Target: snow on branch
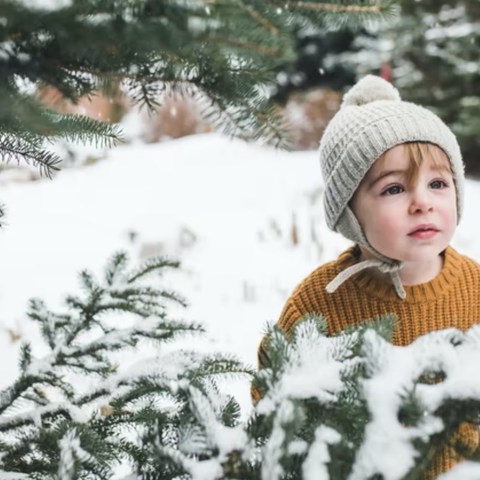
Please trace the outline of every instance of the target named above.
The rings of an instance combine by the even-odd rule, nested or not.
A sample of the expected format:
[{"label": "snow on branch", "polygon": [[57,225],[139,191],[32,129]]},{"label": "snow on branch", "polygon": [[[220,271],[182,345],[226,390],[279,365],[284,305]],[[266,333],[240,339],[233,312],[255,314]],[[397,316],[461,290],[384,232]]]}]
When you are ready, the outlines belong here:
[{"label": "snow on branch", "polygon": [[[261,475],[263,479],[276,480],[294,472],[306,478],[364,480],[378,476],[387,480],[414,478],[428,467],[428,460],[448,444],[452,448],[458,448],[458,455],[467,455],[471,446],[452,444],[451,438],[462,424],[478,432],[480,408],[480,382],[476,371],[480,361],[480,325],[465,332],[452,329],[429,333],[405,347],[392,345],[386,335],[390,329],[384,327],[391,319],[381,319],[377,325],[371,322],[333,337],[325,336],[324,319],[311,317],[302,321],[288,335],[276,328],[270,334],[268,349],[271,365],[259,372],[254,384],[264,395],[257,405],[253,421],[258,444],[263,444],[262,451]],[[480,467],[473,462],[467,467],[473,471]]]},{"label": "snow on branch", "polygon": [[[129,283],[126,256],[115,256],[101,282],[86,272],[82,276],[84,296],[70,297],[68,313],[54,314],[40,301],[32,306],[32,319],[38,322],[51,352],[38,360],[27,345],[22,350],[20,379],[0,394],[0,478],[19,478],[35,472],[36,478],[48,479],[63,478],[112,478],[121,459],[131,472],[124,478],[215,480],[221,478],[276,480],[295,478],[322,480],[367,480],[378,477],[387,480],[409,480],[422,476],[431,459],[447,445],[468,460],[440,478],[476,478],[480,465],[474,461],[477,445],[458,445],[450,440],[464,424],[478,434],[480,407],[480,384],[476,373],[480,360],[480,324],[465,332],[452,329],[429,333],[407,346],[394,346],[391,341],[395,320],[389,315],[333,336],[327,336],[326,320],[312,315],[299,322],[288,334],[274,327],[267,342],[269,365],[254,375],[254,386],[263,394],[248,420],[242,422],[238,402],[219,388],[216,379],[253,373],[233,356],[180,350],[161,352],[152,358],[136,358],[134,363],[117,368],[112,356],[148,337],[163,342],[180,333],[196,332],[201,328],[169,319],[164,297],[151,295],[160,289],[147,283],[152,263],[145,264],[144,274]],[[103,315],[112,305],[112,314],[128,312],[129,324],[110,326]],[[79,388],[79,373],[91,382]],[[123,303],[111,302],[117,293]],[[140,298],[143,307],[131,307]],[[10,477],[8,472],[19,472],[17,477]],[[144,314],[151,304],[151,315]]]},{"label": "snow on branch", "polygon": [[[433,332],[404,347],[397,347],[387,343],[372,331],[367,331],[364,337],[363,354],[374,372],[374,376],[363,381],[364,392],[372,418],[366,429],[364,442],[359,451],[353,469],[352,478],[370,478],[372,474],[380,473],[386,478],[403,478],[414,465],[419,454],[414,447],[415,440],[426,442],[435,434],[441,432],[446,426],[438,412],[446,402],[456,402],[458,410],[464,401],[476,401],[476,413],[480,413],[480,382],[476,381],[480,359],[480,326],[476,325],[465,333],[452,329]],[[412,426],[403,424],[401,412],[406,392],[412,392],[422,409],[422,417]],[[440,377],[442,381],[433,383],[423,380],[426,375]]]}]

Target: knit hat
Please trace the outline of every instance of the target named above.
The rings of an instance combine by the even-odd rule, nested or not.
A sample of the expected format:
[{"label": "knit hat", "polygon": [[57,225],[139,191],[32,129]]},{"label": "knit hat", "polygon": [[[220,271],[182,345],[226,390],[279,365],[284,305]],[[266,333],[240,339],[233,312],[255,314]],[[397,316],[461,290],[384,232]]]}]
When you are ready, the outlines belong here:
[{"label": "knit hat", "polygon": [[327,224],[331,229],[340,233],[370,251],[377,259],[361,262],[342,273],[327,286],[327,291],[333,291],[344,281],[355,273],[365,268],[374,267],[391,274],[393,283],[399,296],[404,299],[405,292],[401,284],[398,272],[403,266],[402,262],[384,256],[369,244],[356,217],[348,204],[357,188],[373,164],[381,155],[394,146],[408,142],[427,142],[437,145],[445,152],[450,162],[456,188],[457,216],[459,220],[463,207],[464,179],[464,169],[460,149],[454,134],[436,114],[416,104],[402,101],[398,92],[390,83],[377,76],[367,75],[354,85],[345,95],[340,109],[326,128],[320,143],[320,159],[325,188],[324,205]]}]

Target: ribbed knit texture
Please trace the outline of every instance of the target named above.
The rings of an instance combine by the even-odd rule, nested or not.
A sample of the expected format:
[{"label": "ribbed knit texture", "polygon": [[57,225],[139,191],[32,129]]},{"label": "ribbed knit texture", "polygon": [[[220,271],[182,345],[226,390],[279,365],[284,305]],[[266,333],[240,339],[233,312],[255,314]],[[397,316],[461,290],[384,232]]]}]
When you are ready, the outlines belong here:
[{"label": "ribbed knit texture", "polygon": [[[392,285],[381,280],[370,271],[362,271],[344,283],[333,293],[327,293],[324,288],[339,273],[358,261],[354,246],[346,251],[336,260],[319,267],[300,283],[288,300],[277,323],[287,333],[300,318],[309,313],[321,314],[326,318],[329,332],[332,335],[365,320],[391,313],[398,317],[393,339],[395,345],[407,345],[420,336],[432,331],[452,327],[465,330],[477,323],[480,317],[480,265],[467,257],[461,255],[451,247],[447,248],[444,254],[444,265],[439,275],[427,283],[415,286],[404,286],[407,294],[403,300],[397,296]],[[452,450],[446,449],[432,462],[432,467],[423,479],[428,480],[436,478],[440,473],[449,469],[458,461]],[[470,425],[464,425],[457,436],[463,444],[474,450],[479,446],[478,430]],[[263,341],[259,348],[258,355],[260,367],[268,365],[268,356]],[[255,402],[260,398],[259,392],[251,391]]]},{"label": "ribbed knit texture", "polygon": [[319,149],[321,169],[325,187],[324,202],[326,222],[330,229],[337,231],[356,243],[362,243],[362,239],[351,235],[352,229],[343,230],[343,224],[338,222],[358,186],[372,165],[381,155],[394,146],[408,142],[427,142],[439,146],[447,155],[450,161],[456,186],[458,219],[460,219],[463,207],[464,177],[464,168],[459,146],[454,134],[437,115],[425,108],[410,102],[401,101],[398,91],[388,82],[377,76],[367,75],[358,82],[345,94],[342,106],[328,125],[322,137]]}]

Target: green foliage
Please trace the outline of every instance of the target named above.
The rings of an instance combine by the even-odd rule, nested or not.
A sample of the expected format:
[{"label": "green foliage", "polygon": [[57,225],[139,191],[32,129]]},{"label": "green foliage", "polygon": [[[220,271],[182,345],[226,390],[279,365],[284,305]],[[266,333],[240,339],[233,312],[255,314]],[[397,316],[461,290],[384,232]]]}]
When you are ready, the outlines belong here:
[{"label": "green foliage", "polygon": [[[478,62],[478,52],[480,44],[480,6],[479,2],[464,0],[451,0],[440,3],[434,0],[403,0],[400,4],[402,8],[398,22],[392,22],[378,37],[391,42],[391,49],[388,56],[393,69],[393,81],[400,89],[404,99],[430,107],[449,125],[457,136],[461,147],[468,175],[480,176],[480,163],[478,159],[480,148],[480,141],[477,134],[480,124],[480,70]],[[388,60],[385,52],[381,53],[376,57]]]},{"label": "green foliage", "polygon": [[[267,347],[271,363],[256,375],[253,385],[264,393],[248,423],[247,431],[260,449],[259,462],[248,465],[255,473],[254,478],[317,478],[348,479],[388,478],[381,464],[403,464],[408,450],[411,464],[405,468],[403,476],[391,477],[409,480],[421,478],[435,455],[448,445],[466,458],[475,459],[477,454],[470,441],[458,436],[457,431],[462,422],[478,425],[480,401],[474,377],[470,379],[470,388],[455,383],[465,373],[452,367],[466,362],[465,353],[475,351],[472,363],[480,356],[478,328],[474,327],[465,334],[452,330],[432,333],[420,338],[409,347],[393,347],[391,343],[396,318],[387,315],[366,322],[330,338],[325,336],[326,326],[323,317],[307,316],[287,335],[276,327],[271,331]],[[384,435],[381,454],[376,440]],[[443,364],[452,378],[437,366]],[[390,455],[390,460],[372,461]],[[393,449],[384,448],[388,443]]]},{"label": "green foliage", "polygon": [[[373,319],[329,338],[324,317],[310,315],[299,321],[288,335],[276,327],[271,330],[267,345],[271,364],[254,375],[254,384],[264,395],[246,421],[241,419],[238,401],[220,390],[217,379],[254,374],[232,356],[165,348],[164,342],[184,334],[201,332],[200,325],[172,320],[168,314],[168,303],[186,304],[177,294],[160,289],[154,280],[166,269],[177,268],[178,264],[163,258],[152,259],[132,270],[124,253],[113,255],[101,280],[85,270],[80,276],[83,293],[66,297],[66,312],[52,313],[40,299],[31,301],[28,316],[39,325],[48,353],[39,358],[27,343],[21,347],[19,378],[0,394],[0,473],[12,478],[53,479],[108,479],[115,475],[120,463],[132,479],[272,479],[368,479],[386,477],[408,480],[420,479],[436,454],[447,445],[465,457],[476,459],[475,446],[456,434],[463,421],[477,425],[480,411],[480,393],[474,373],[480,359],[480,327],[475,326],[465,333],[453,329],[427,334],[405,348],[390,344],[395,331],[395,317],[388,315]],[[141,353],[142,339],[159,346],[153,357]],[[395,474],[385,472],[395,464]]]},{"label": "green foliage", "polygon": [[108,263],[101,281],[85,270],[79,275],[83,294],[66,296],[66,312],[51,312],[41,300],[31,300],[28,315],[30,319],[37,322],[49,353],[41,358],[35,356],[30,345],[24,344],[21,349],[19,378],[8,388],[0,392],[0,471],[27,475],[33,479],[50,479],[111,478],[119,462],[126,461],[134,471],[154,472],[165,462],[165,471],[183,471],[172,459],[168,468],[169,452],[192,433],[207,455],[212,455],[219,449],[210,440],[211,430],[218,429],[217,423],[227,429],[233,429],[238,422],[239,412],[238,404],[231,398],[221,396],[214,378],[250,374],[234,357],[217,354],[205,355],[184,351],[167,351],[152,358],[139,358],[128,370],[129,351],[143,340],[163,346],[165,342],[189,333],[199,334],[203,329],[197,324],[171,319],[167,314],[167,304],[185,305],[185,301],[177,294],[158,287],[154,279],[166,270],[178,267],[178,263],[164,258],[152,258],[136,269],[129,269],[127,255],[118,252]]},{"label": "green foliage", "polygon": [[[256,376],[253,384],[265,394],[257,409],[259,415],[251,420],[249,427],[251,434],[265,449],[264,458],[271,458],[271,464],[261,468],[270,470],[281,467],[281,471],[293,473],[293,478],[302,478],[302,467],[318,437],[333,432],[332,439],[338,435],[338,441],[332,441],[330,453],[334,460],[329,467],[330,478],[347,478],[351,470],[355,455],[363,440],[364,429],[369,419],[368,405],[362,394],[361,379],[367,377],[366,364],[361,354],[364,333],[373,328],[383,337],[390,339],[395,318],[388,316],[370,321],[337,336],[328,339],[325,318],[312,315],[308,315],[295,325],[291,337],[286,335],[276,327],[271,332],[267,346],[271,363]],[[321,387],[322,377],[340,375],[331,383]],[[289,387],[285,379],[295,379],[299,390]],[[282,442],[277,444],[271,440],[279,438],[279,430],[283,431]],[[310,391],[306,387],[309,383],[313,386]]]},{"label": "green foliage", "polygon": [[11,0],[1,3],[0,15],[4,20],[0,26],[0,147],[4,160],[28,160],[39,165],[47,175],[58,168],[60,160],[44,143],[64,139],[94,143],[108,146],[118,141],[122,135],[116,127],[78,116],[56,114],[38,102],[37,92],[46,86],[54,87],[72,102],[97,90],[109,91],[114,84],[119,85],[137,103],[153,108],[161,101],[161,94],[167,92],[185,92],[196,98],[205,115],[226,131],[239,136],[281,141],[282,125],[269,97],[268,89],[274,80],[276,68],[293,56],[293,31],[302,28],[329,29],[348,25],[354,28],[369,22],[378,22],[391,17],[394,11],[391,0],[312,1],[242,0],[227,1],[137,0],[73,0],[53,8]]}]

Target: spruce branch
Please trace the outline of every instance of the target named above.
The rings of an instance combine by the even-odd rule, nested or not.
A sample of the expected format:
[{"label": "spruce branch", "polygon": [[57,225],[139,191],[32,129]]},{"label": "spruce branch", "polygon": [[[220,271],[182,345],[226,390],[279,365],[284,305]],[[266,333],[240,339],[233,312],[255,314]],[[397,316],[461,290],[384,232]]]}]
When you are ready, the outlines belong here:
[{"label": "spruce branch", "polygon": [[[159,467],[159,462],[166,457],[158,452],[165,447],[174,446],[181,437],[183,445],[188,445],[190,432],[199,432],[205,439],[208,431],[220,436],[214,443],[215,447],[201,448],[204,453],[216,453],[226,435],[240,435],[242,430],[238,428],[239,407],[232,397],[224,398],[216,385],[217,378],[251,374],[250,370],[232,356],[206,355],[185,351],[175,351],[152,358],[142,359],[127,368],[121,368],[112,354],[125,352],[144,338],[164,343],[178,336],[203,331],[202,327],[192,322],[175,321],[168,318],[165,302],[176,297],[151,284],[163,269],[177,268],[179,263],[166,259],[153,259],[134,269],[129,268],[127,255],[118,252],[110,260],[100,280],[86,270],[80,276],[83,295],[69,295],[66,301],[67,313],[52,313],[41,300],[31,300],[29,315],[39,326],[51,354],[36,359],[29,345],[22,346],[21,363],[22,374],[14,384],[0,393],[0,446],[6,446],[0,457],[0,471],[16,471],[40,478],[80,478],[109,479],[116,462],[127,459],[136,472],[179,472],[184,471],[170,459],[167,467]],[[127,325],[112,324],[107,314],[132,313]],[[79,378],[103,378],[87,388],[78,389]],[[131,441],[131,431],[137,431],[143,444]],[[63,399],[53,402],[52,395]],[[191,458],[192,466],[198,461]],[[9,439],[8,447],[3,440]],[[221,465],[220,457],[215,462]]]},{"label": "spruce branch", "polygon": [[276,2],[272,2],[273,4],[291,9],[305,10],[314,11],[344,13],[344,12],[363,13],[378,13],[387,11],[387,6],[375,0],[371,0],[369,5],[354,4],[356,3],[351,1],[351,4],[339,4],[335,2],[328,3],[324,2],[311,2],[300,0],[298,1],[290,0],[286,3]]},{"label": "spruce branch", "polygon": [[[249,0],[229,2],[217,0],[192,2],[112,1],[79,1],[49,9],[10,2],[1,5],[0,12],[7,21],[2,30],[0,89],[1,93],[0,134],[10,134],[25,139],[27,134],[35,135],[45,141],[63,140],[92,143],[107,148],[122,140],[122,134],[116,127],[79,116],[55,114],[39,101],[38,90],[46,86],[54,88],[75,104],[82,96],[88,97],[98,89],[114,84],[137,102],[141,102],[153,111],[161,102],[161,95],[170,89],[181,90],[192,88],[211,100],[211,117],[217,127],[221,128],[226,110],[236,110],[226,132],[250,138],[262,138],[280,144],[284,131],[270,115],[275,111],[264,106],[272,103],[264,89],[273,83],[279,66],[293,58],[294,31],[307,25],[330,28],[346,25],[358,26],[389,16],[391,0],[368,2],[357,0],[346,2],[290,1],[286,2]],[[54,161],[37,145],[37,149],[13,149],[9,156],[16,160],[37,158],[40,167],[47,161]],[[4,138],[0,138],[0,152],[12,150]],[[42,173],[52,173],[48,163]]]},{"label": "spruce branch", "polygon": [[139,267],[135,270],[129,273],[127,283],[132,283],[146,276],[155,271],[158,272],[162,272],[166,268],[171,268],[175,269],[179,267],[179,262],[163,257],[153,257],[144,262],[144,264]]},{"label": "spruce branch", "polygon": [[51,178],[53,171],[58,171],[61,160],[57,155],[41,148],[37,142],[32,143],[31,138],[26,138],[14,137],[8,134],[0,134],[0,154],[3,162],[8,163],[12,161],[19,163],[23,161],[38,167],[43,174]]},{"label": "spruce branch", "polygon": [[0,418],[0,433],[8,430],[17,429],[22,426],[31,425],[33,421],[40,418],[44,421],[48,421],[48,419],[56,419],[60,418],[69,419],[73,419],[86,421],[87,418],[84,412],[73,404],[63,403],[49,403],[31,410],[7,417]]},{"label": "spruce branch", "polygon": [[263,15],[258,10],[255,6],[251,5],[244,4],[240,4],[242,9],[243,9],[255,20],[263,27],[268,31],[276,35],[280,34],[280,29],[276,26]]},{"label": "spruce branch", "polygon": [[273,57],[281,54],[282,53],[280,49],[272,48],[268,46],[245,41],[241,39],[216,36],[211,35],[210,38],[211,41],[231,46],[238,48],[252,51],[257,53],[261,55],[265,55]]},{"label": "spruce branch", "polygon": [[48,137],[62,139],[76,143],[91,144],[98,148],[110,148],[123,141],[122,135],[117,126],[105,122],[97,121],[91,118],[79,115],[63,115],[50,111],[46,114],[49,122],[45,122],[45,126],[48,130]]}]

